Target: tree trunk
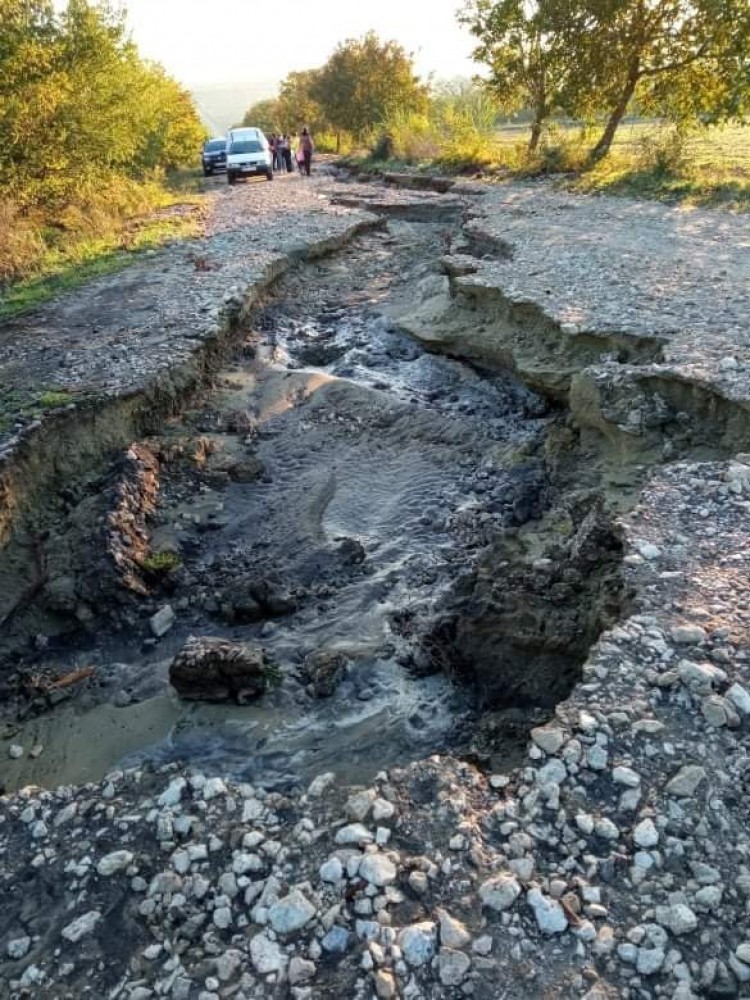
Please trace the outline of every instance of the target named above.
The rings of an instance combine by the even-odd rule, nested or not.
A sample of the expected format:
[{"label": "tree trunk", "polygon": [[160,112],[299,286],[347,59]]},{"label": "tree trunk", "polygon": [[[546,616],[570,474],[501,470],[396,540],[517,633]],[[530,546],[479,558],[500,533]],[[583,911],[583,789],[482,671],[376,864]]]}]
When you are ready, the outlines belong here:
[{"label": "tree trunk", "polygon": [[629,103],[634,93],[640,74],[639,68],[637,66],[629,75],[625,88],[617,104],[613,110],[606,124],[603,134],[589,154],[589,162],[593,164],[605,157],[609,151],[617,129],[626,112]]},{"label": "tree trunk", "polygon": [[542,131],[542,120],[535,118],[531,127],[531,135],[528,148],[528,154],[533,155],[537,148],[539,143]]},{"label": "tree trunk", "polygon": [[336,135],[336,154],[338,155],[340,152],[340,141],[341,137],[339,132],[337,132]]}]

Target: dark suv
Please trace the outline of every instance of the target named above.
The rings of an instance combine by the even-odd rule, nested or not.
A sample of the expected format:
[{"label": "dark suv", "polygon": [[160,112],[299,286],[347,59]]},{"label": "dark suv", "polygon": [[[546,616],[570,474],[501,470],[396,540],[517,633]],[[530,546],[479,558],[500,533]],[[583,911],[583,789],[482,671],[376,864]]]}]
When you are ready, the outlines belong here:
[{"label": "dark suv", "polygon": [[202,163],[204,176],[210,176],[216,171],[226,170],[226,138],[214,138],[208,140],[204,145],[202,156]]}]

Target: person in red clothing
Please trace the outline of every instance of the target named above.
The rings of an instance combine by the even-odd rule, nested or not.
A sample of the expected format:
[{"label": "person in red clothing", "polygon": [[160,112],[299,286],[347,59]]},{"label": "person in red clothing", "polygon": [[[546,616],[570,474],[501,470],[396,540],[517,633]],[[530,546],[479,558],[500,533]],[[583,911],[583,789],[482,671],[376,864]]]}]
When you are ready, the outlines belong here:
[{"label": "person in red clothing", "polygon": [[310,176],[311,170],[312,155],[314,150],[314,144],[307,128],[303,126],[299,139],[299,149],[302,153],[303,159],[304,172],[306,176]]}]

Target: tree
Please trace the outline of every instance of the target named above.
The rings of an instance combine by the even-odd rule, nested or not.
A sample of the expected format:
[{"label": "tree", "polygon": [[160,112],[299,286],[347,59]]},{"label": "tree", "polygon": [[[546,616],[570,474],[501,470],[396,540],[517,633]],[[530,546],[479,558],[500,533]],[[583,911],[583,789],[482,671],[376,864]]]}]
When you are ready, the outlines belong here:
[{"label": "tree", "polygon": [[604,132],[589,156],[594,162],[606,155],[630,103],[636,93],[642,108],[659,109],[683,121],[690,117],[718,120],[740,115],[748,89],[748,58],[750,54],[750,6],[746,0],[585,0],[588,30],[581,40],[577,69],[579,93],[588,92],[590,105],[607,108]]},{"label": "tree", "polygon": [[305,125],[314,132],[327,130],[329,125],[324,112],[315,95],[320,73],[319,69],[290,72],[281,85],[278,101],[282,123],[285,131],[297,132]]},{"label": "tree", "polygon": [[470,0],[457,17],[479,41],[472,57],[491,71],[486,85],[506,111],[513,112],[523,108],[530,108],[532,116],[529,152],[534,152],[538,145],[544,123],[552,113],[571,104],[570,77],[578,59],[577,44],[583,25],[577,5],[569,0],[498,0]]},{"label": "tree", "polygon": [[242,125],[249,127],[258,127],[268,134],[276,131],[279,127],[280,116],[279,102],[277,98],[269,98],[257,102],[250,106],[244,116]]},{"label": "tree", "polygon": [[420,113],[425,110],[428,100],[428,90],[415,75],[411,57],[394,41],[382,42],[374,32],[370,32],[360,39],[350,39],[339,45],[317,75],[312,88],[312,96],[319,103],[325,117],[337,133],[348,132],[360,139],[390,112],[397,110]]}]

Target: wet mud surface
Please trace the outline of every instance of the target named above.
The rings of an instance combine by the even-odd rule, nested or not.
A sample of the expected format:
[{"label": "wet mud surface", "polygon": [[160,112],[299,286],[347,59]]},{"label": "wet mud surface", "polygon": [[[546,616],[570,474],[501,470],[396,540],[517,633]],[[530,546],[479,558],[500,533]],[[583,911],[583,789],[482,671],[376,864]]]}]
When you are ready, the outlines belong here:
[{"label": "wet mud surface", "polygon": [[[545,485],[537,453],[549,418],[544,402],[506,376],[492,375],[425,350],[394,328],[387,316],[389,297],[403,291],[446,239],[447,226],[393,222],[388,232],[368,234],[341,255],[304,267],[285,279],[249,330],[245,346],[218,377],[215,389],[155,438],[142,443],[155,460],[158,498],[149,482],[142,519],[155,565],[135,594],[95,573],[101,508],[112,492],[94,482],[82,502],[72,504],[61,532],[65,566],[47,580],[40,603],[16,622],[16,636],[37,628],[25,673],[60,676],[91,667],[94,675],[81,686],[50,692],[64,707],[28,720],[29,739],[46,747],[43,756],[16,766],[10,782],[81,780],[122,760],[192,760],[203,769],[271,783],[318,772],[344,757],[354,781],[392,764],[466,744],[479,704],[471,685],[460,682],[440,651],[426,655],[424,641],[438,608],[497,534],[537,513]],[[278,672],[261,702],[239,707],[180,702],[167,684],[167,664],[189,635],[219,635],[261,647]],[[167,603],[176,613],[176,622],[159,641],[149,631],[148,616]],[[49,615],[50,596],[75,589],[74,616]],[[101,759],[92,765],[88,748],[93,737],[103,742]]]}]

